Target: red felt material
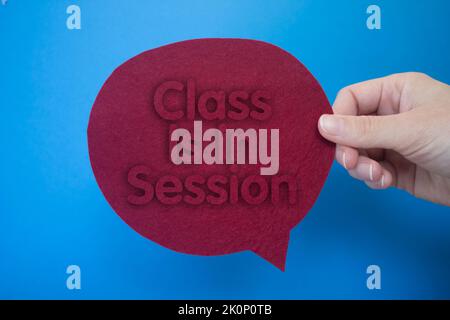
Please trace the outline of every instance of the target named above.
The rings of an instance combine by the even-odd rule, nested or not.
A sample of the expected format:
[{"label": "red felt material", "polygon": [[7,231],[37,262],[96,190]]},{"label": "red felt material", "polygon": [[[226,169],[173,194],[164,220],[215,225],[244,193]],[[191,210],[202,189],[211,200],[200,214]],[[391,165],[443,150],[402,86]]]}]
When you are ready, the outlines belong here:
[{"label": "red felt material", "polygon": [[[284,270],[290,230],[301,221],[313,205],[327,177],[334,156],[334,146],[321,138],[317,129],[317,121],[322,113],[332,113],[329,103],[319,84],[305,67],[289,53],[273,45],[259,41],[238,39],[200,39],[180,42],[147,51],[129,60],[116,69],[105,83],[97,97],[90,116],[88,131],[89,154],[94,174],[105,197],[113,209],[126,223],[143,236],[178,252],[200,255],[218,255],[250,250]],[[265,129],[278,128],[280,132],[280,168],[277,176],[288,174],[296,178],[298,186],[296,204],[291,204],[285,199],[274,205],[269,199],[260,204],[252,205],[240,199],[235,203],[226,202],[219,205],[204,202],[198,206],[182,202],[173,205],[163,204],[155,198],[144,205],[131,204],[127,199],[131,195],[141,196],[143,191],[131,186],[127,179],[130,169],[136,166],[144,166],[148,172],[142,179],[148,180],[156,190],[157,179],[165,175],[175,176],[183,183],[187,176],[198,175],[206,178],[218,174],[226,177],[237,176],[240,184],[249,175],[260,175],[260,165],[205,165],[174,165],[170,159],[170,131],[177,127],[191,128],[194,120],[185,118],[170,121],[162,119],[155,110],[154,97],[157,87],[167,80],[179,81],[185,85],[189,79],[195,81],[197,103],[201,93],[210,90],[223,90],[226,94],[225,103],[228,107],[228,94],[239,89],[250,94],[260,89],[270,93],[271,117],[265,120],[256,120],[250,117],[243,120],[206,120],[196,112],[194,119],[203,121],[203,128],[245,128]],[[183,110],[188,98],[182,93],[169,95],[165,102],[171,110]],[[275,176],[261,176],[269,182]],[[208,193],[207,186],[200,186]]]}]

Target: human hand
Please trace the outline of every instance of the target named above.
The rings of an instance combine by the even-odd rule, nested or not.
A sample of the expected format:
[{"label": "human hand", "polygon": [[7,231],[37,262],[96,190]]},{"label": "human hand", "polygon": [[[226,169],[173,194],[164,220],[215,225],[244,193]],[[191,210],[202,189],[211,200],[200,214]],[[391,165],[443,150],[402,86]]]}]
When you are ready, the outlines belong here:
[{"label": "human hand", "polygon": [[324,115],[319,119],[318,128],[323,137],[337,144],[336,153],[336,160],[347,169],[352,177],[365,181],[368,186],[374,189],[385,189],[391,186],[406,190],[415,196],[434,202],[450,206],[450,86],[419,73],[401,73],[352,85],[340,90],[333,107],[334,115]]}]

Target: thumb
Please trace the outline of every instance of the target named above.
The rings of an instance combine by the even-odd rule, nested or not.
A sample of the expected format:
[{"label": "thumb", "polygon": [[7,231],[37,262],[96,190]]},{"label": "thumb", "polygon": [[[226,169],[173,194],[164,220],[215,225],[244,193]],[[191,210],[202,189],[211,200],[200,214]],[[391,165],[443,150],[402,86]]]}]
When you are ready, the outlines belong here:
[{"label": "thumb", "polygon": [[406,114],[394,114],[396,115],[376,116],[357,116],[335,115],[322,115],[319,120],[319,130],[322,136],[327,139],[338,144],[349,146],[356,148],[380,148],[397,150],[409,142],[412,136],[411,133],[413,126],[407,120]]}]

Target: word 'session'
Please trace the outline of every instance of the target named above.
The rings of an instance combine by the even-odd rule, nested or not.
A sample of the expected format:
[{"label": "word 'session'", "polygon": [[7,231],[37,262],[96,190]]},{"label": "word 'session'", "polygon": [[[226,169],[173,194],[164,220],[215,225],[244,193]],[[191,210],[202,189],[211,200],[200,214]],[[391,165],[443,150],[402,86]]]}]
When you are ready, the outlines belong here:
[{"label": "word 'session'", "polygon": [[[236,90],[229,92],[222,90],[207,90],[198,94],[195,81],[191,79],[184,82],[173,80],[163,82],[155,90],[152,101],[152,106],[160,118],[169,123],[169,153],[171,162],[175,165],[229,165],[232,173],[228,176],[217,174],[206,177],[197,174],[188,176],[182,179],[173,175],[162,175],[152,184],[151,169],[144,165],[138,165],[131,168],[128,173],[128,183],[137,190],[126,198],[132,205],[145,205],[155,198],[163,204],[174,205],[183,202],[193,205],[198,205],[205,202],[215,205],[227,203],[235,204],[241,199],[249,204],[256,205],[268,200],[275,204],[280,202],[280,192],[286,192],[284,197],[291,205],[297,202],[297,180],[291,175],[278,175],[280,162],[279,156],[280,128],[249,128],[249,123],[268,120],[272,116],[271,93],[265,90],[259,89],[249,92],[245,90]],[[240,180],[236,174],[238,165],[259,165],[259,175],[250,175]],[[247,127],[243,128],[235,125],[245,121]],[[204,129],[204,122],[213,124]],[[267,180],[262,176],[275,176]],[[227,128],[231,124],[234,128]]]}]

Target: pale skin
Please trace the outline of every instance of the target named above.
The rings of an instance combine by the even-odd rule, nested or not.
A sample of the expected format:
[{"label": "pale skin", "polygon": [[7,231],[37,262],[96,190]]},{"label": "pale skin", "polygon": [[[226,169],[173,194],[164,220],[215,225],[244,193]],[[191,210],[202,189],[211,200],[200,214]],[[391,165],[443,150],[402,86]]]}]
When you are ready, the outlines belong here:
[{"label": "pale skin", "polygon": [[318,127],[322,136],[336,144],[336,159],[348,172],[353,177],[363,181],[372,189],[385,189],[393,186],[407,191],[417,197],[441,204],[450,206],[450,86],[421,73],[401,73],[352,85],[340,90],[333,106],[334,115],[323,115],[319,120]]}]

